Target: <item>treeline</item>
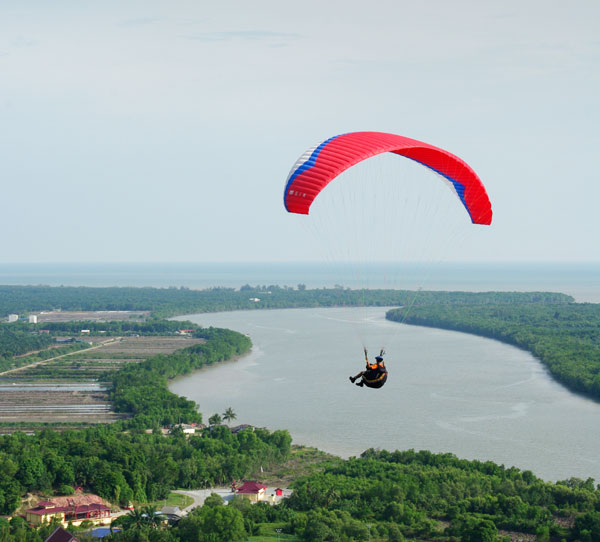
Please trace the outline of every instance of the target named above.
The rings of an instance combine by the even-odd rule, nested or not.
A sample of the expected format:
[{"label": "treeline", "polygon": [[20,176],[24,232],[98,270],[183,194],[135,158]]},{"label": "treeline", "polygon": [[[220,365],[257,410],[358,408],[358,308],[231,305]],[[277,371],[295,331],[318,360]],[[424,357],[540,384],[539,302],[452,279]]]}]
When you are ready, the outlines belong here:
[{"label": "treeline", "polygon": [[571,304],[555,305],[533,304],[510,304],[512,305],[462,306],[444,306],[438,305],[414,307],[408,313],[402,309],[388,310],[387,319],[413,324],[466,332],[495,339],[528,350],[542,362],[556,379],[572,390],[600,399],[600,304]]},{"label": "treeline", "polygon": [[3,359],[25,354],[31,351],[43,349],[54,343],[53,339],[46,335],[33,334],[26,328],[20,325],[14,326],[11,324],[0,324],[0,364]]},{"label": "treeline", "polygon": [[116,372],[108,373],[106,378],[110,383],[110,398],[116,412],[133,414],[133,419],[126,423],[128,427],[142,428],[177,423],[200,423],[202,419],[194,402],[170,392],[167,387],[167,381],[177,376],[187,374],[206,365],[222,361],[247,352],[251,347],[251,339],[240,333],[222,328],[198,328],[193,336],[205,339],[205,343],[192,346],[168,355],[156,355],[139,364],[128,364]]},{"label": "treeline", "polygon": [[[229,330],[209,328],[197,331],[207,342],[167,356],[156,356],[142,363],[129,365],[111,375],[111,393],[118,411],[131,414],[131,419],[109,425],[77,431],[72,430],[61,433],[45,430],[32,436],[17,433],[0,437],[0,514],[12,514],[20,504],[22,494],[31,491],[68,493],[73,486],[83,486],[109,500],[123,505],[133,501],[141,503],[165,498],[171,489],[178,487],[190,488],[207,487],[227,483],[234,478],[239,479],[260,467],[284,460],[290,451],[291,438],[286,431],[246,430],[234,435],[226,426],[215,426],[201,435],[188,438],[175,428],[173,436],[165,438],[158,429],[164,424],[184,422],[202,422],[195,404],[168,391],[167,379],[247,351],[251,344],[246,336]],[[153,429],[153,434],[146,434],[145,429]]]},{"label": "treeline", "polygon": [[574,301],[569,295],[542,292],[524,293],[516,292],[490,292],[486,293],[415,291],[401,290],[351,290],[340,287],[331,289],[297,289],[275,285],[265,286],[251,286],[247,285],[238,290],[231,288],[214,288],[202,290],[191,290],[187,288],[149,288],[115,287],[99,288],[83,287],[15,286],[0,286],[0,315],[15,313],[23,315],[37,311],[59,309],[71,311],[121,310],[151,311],[154,317],[161,318],[181,314],[235,310],[274,308],[345,306],[376,306],[421,304],[504,303],[566,303]]}]

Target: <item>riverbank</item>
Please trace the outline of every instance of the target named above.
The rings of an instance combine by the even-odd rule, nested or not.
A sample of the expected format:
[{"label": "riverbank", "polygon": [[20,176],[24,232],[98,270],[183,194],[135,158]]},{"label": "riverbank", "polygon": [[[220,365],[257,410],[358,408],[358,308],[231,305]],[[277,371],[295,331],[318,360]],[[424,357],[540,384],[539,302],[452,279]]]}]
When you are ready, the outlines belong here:
[{"label": "riverbank", "polygon": [[513,305],[461,306],[446,307],[439,305],[413,307],[409,310],[393,309],[386,313],[386,319],[397,322],[463,332],[494,339],[523,349],[531,353],[547,367],[552,377],[575,393],[581,393],[600,403],[600,304],[534,305],[517,303]]}]

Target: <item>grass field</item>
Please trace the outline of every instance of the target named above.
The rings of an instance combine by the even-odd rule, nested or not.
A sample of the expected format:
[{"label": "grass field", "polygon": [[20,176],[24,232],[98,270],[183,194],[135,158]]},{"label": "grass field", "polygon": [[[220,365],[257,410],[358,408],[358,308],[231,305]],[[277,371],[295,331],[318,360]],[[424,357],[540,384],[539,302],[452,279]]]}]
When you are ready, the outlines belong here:
[{"label": "grass field", "polygon": [[176,506],[183,509],[189,506],[194,503],[192,497],[182,494],[171,492],[166,500],[160,500],[149,504],[155,506],[158,510],[166,506]]}]

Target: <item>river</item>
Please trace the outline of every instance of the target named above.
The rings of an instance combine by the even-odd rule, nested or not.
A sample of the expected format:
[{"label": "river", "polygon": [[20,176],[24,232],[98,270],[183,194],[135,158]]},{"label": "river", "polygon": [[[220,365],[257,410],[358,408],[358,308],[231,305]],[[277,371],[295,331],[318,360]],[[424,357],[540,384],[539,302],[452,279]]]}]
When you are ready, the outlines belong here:
[{"label": "river", "polygon": [[[356,456],[367,448],[428,450],[453,453],[462,458],[486,460],[530,470],[546,480],[561,480],[573,476],[600,480],[600,404],[570,392],[550,377],[544,367],[529,353],[495,341],[462,333],[396,324],[385,320],[385,308],[335,308],[228,312],[180,317],[205,326],[225,327],[249,334],[254,344],[252,352],[241,359],[207,368],[172,382],[169,389],[198,403],[205,419],[232,406],[238,417],[235,422],[289,430],[295,443],[314,446],[342,457]],[[347,377],[363,369],[361,334],[366,337],[373,354],[384,343],[387,349],[388,383],[379,391],[352,386]]]}]

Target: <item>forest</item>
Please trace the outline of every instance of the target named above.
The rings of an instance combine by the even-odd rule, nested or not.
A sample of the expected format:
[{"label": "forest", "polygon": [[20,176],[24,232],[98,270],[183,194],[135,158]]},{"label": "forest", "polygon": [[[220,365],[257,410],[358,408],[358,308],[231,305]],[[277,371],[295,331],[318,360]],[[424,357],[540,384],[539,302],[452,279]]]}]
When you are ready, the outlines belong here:
[{"label": "forest", "polygon": [[435,305],[390,310],[387,314],[388,319],[405,323],[460,331],[495,339],[529,351],[541,361],[555,378],[573,391],[585,394],[596,399],[600,399],[600,304],[519,304],[506,305],[492,304],[483,306],[469,305]]},{"label": "forest", "polygon": [[460,303],[478,304],[497,303],[568,303],[573,301],[572,297],[563,294],[543,292],[487,292],[483,293],[394,290],[353,290],[341,287],[325,289],[307,289],[298,284],[298,289],[287,286],[282,287],[277,285],[261,286],[244,285],[238,290],[231,288],[214,288],[202,290],[193,290],[186,288],[76,287],[22,286],[0,286],[0,316],[15,313],[23,316],[36,311],[59,309],[67,311],[122,310],[136,310],[151,311],[154,317],[161,318],[184,314],[236,310],[247,310],[280,308],[346,306],[381,306]]}]

